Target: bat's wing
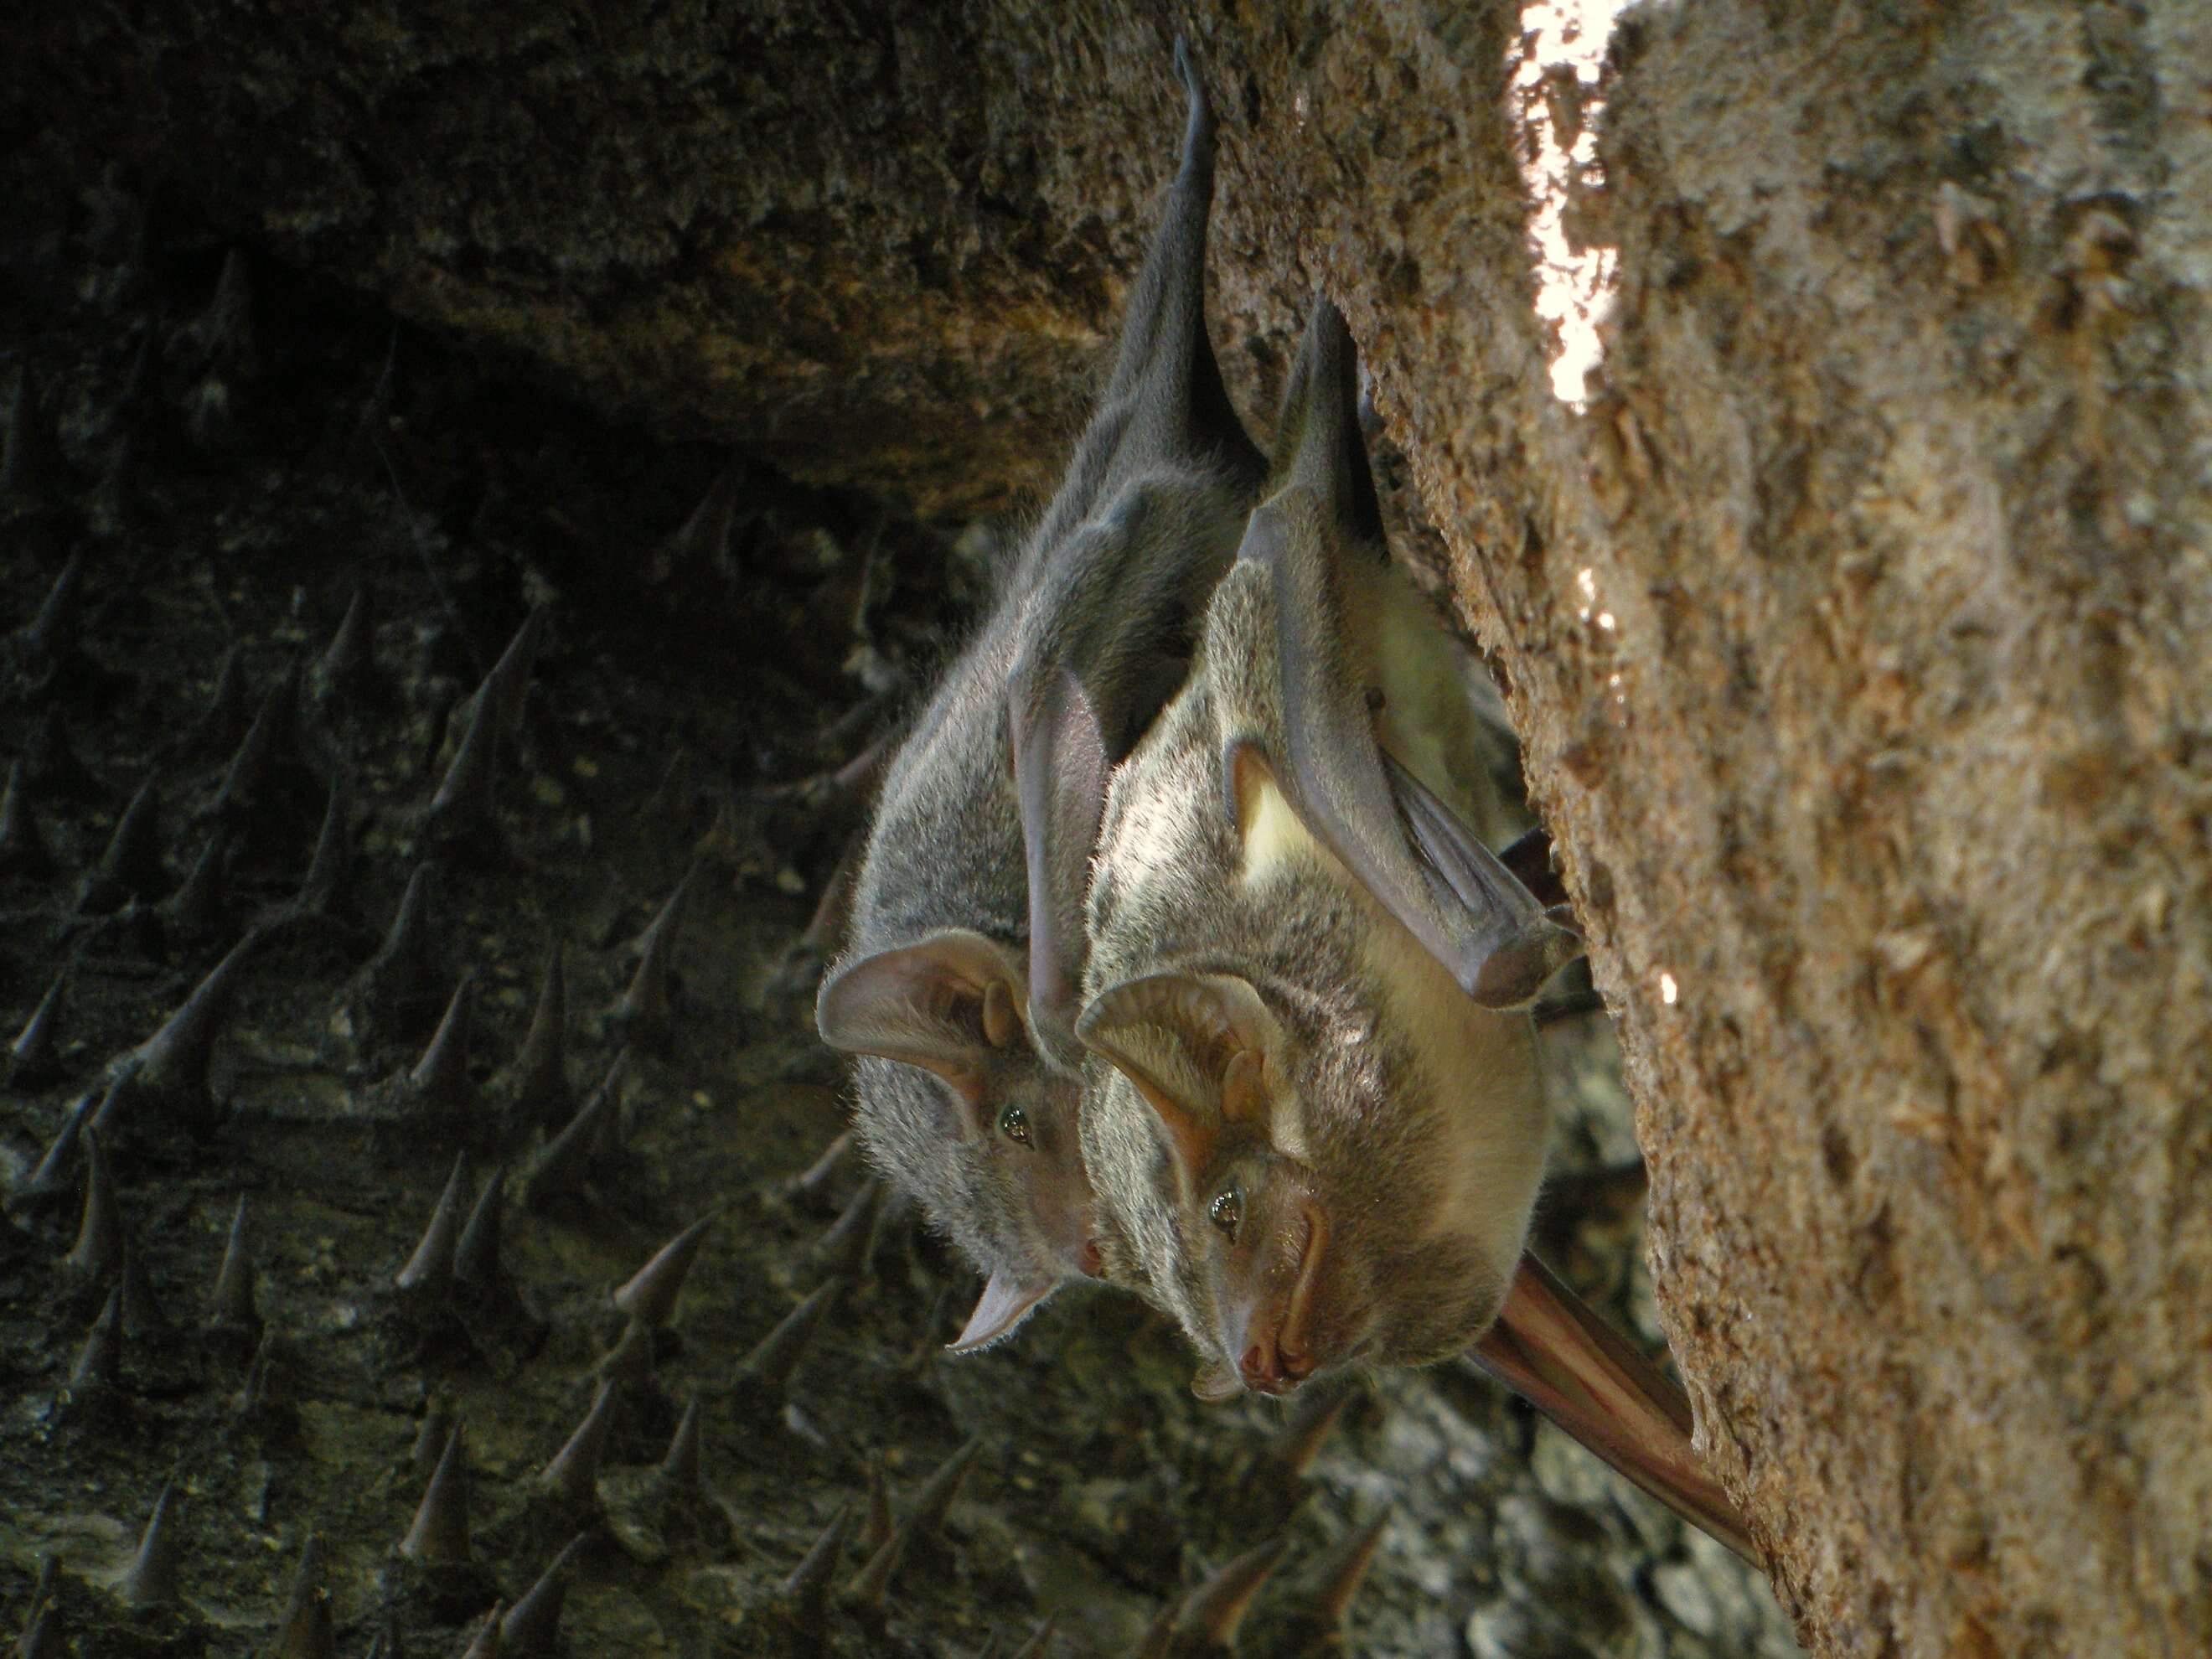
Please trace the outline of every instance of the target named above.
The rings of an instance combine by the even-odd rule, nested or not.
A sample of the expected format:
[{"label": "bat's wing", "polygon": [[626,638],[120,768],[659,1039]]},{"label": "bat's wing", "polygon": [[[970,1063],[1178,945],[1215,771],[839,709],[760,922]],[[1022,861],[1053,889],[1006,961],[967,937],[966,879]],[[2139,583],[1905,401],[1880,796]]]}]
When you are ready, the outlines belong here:
[{"label": "bat's wing", "polygon": [[1684,1393],[1532,1255],[1524,1255],[1498,1321],[1469,1356],[1486,1373],[1529,1401],[1563,1430],[1669,1509],[1756,1565],[1762,1560],[1742,1514],[1699,1462],[1692,1441],[1692,1419]]},{"label": "bat's wing", "polygon": [[1580,947],[1573,934],[1435,796],[1380,748],[1367,696],[1372,665],[1359,662],[1340,570],[1345,559],[1375,556],[1382,544],[1379,518],[1358,423],[1352,341],[1333,306],[1317,301],[1285,406],[1286,457],[1278,457],[1279,491],[1252,514],[1238,556],[1265,572],[1273,617],[1273,673],[1281,729],[1226,733],[1224,779],[1232,802],[1243,799],[1240,774],[1255,748],[1273,764],[1278,785],[1299,819],[1482,1005],[1498,1008],[1524,1006]]}]

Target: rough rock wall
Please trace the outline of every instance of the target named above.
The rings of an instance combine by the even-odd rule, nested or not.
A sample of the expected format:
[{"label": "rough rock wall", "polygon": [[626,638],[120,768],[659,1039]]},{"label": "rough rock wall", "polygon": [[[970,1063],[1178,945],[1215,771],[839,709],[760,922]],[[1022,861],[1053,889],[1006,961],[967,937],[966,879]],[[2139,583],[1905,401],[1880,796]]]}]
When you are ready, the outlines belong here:
[{"label": "rough rock wall", "polygon": [[1497,654],[1641,1092],[1661,1297],[1715,1463],[1752,1510],[1807,1639],[1826,1652],[2200,1651],[2212,1626],[2212,1382],[2208,834],[2212,826],[2212,606],[2204,301],[2212,183],[2212,27],[2187,5],[1694,6],[1634,18],[1617,47],[1601,128],[1606,184],[1577,217],[1620,251],[1605,371],[1584,413],[1549,393],[1505,73],[1516,19],[1500,7],[986,7],[734,5],[629,16],[484,7],[464,24],[392,3],[330,25],[183,5],[47,22],[33,49],[52,75],[3,96],[0,118],[54,147],[200,145],[172,187],[283,253],[387,294],[402,312],[522,354],[558,382],[679,429],[717,431],[804,475],[898,484],[929,508],[971,504],[1044,481],[1139,244],[1176,120],[1165,41],[1189,30],[1227,123],[1217,266],[1231,386],[1256,411],[1307,281],[1343,302],[1452,560],[1463,611]]}]

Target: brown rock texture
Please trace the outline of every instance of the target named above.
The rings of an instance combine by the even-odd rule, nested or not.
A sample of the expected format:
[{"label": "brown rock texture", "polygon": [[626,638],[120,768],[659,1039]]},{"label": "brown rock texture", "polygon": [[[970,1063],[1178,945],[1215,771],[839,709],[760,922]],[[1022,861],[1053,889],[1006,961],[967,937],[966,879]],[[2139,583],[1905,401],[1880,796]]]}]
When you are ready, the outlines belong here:
[{"label": "brown rock texture", "polygon": [[1603,365],[1580,409],[1552,393],[1522,166],[1571,113],[1514,91],[1524,19],[1500,6],[988,6],[733,4],[650,14],[380,3],[329,22],[172,2],[37,24],[0,125],[62,158],[130,152],[202,213],[608,407],[741,445],[799,476],[896,488],[932,512],[999,502],[1048,481],[1141,241],[1177,124],[1166,43],[1188,31],[1225,122],[1216,264],[1225,368],[1248,410],[1267,408],[1287,326],[1316,280],[1345,307],[1473,626],[1495,655],[1628,1053],[1652,1182],[1658,1295],[1713,1463],[1749,1509],[1805,1641],[1822,1654],[2197,1653],[2212,1632],[2212,522],[2206,283],[2212,281],[2212,17],[2187,4],[1759,5],[1722,0],[1631,15],[1613,45],[1570,223],[1617,262]]}]

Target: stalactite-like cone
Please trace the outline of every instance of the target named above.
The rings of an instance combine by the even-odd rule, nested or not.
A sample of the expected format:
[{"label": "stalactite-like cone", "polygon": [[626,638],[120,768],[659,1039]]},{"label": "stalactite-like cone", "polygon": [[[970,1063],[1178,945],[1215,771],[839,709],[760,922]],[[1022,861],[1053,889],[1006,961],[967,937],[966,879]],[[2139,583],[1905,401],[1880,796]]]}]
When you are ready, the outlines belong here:
[{"label": "stalactite-like cone", "polygon": [[499,726],[496,702],[488,680],[474,699],[469,722],[443,780],[424,812],[423,823],[439,836],[453,840],[471,837],[495,829],[495,796]]},{"label": "stalactite-like cone", "polygon": [[788,1200],[820,1208],[828,1208],[830,1191],[857,1142],[854,1132],[847,1128],[832,1139],[812,1164],[784,1182],[780,1194]]},{"label": "stalactite-like cone", "polygon": [[484,690],[489,692],[497,717],[500,737],[512,748],[520,731],[536,658],[543,639],[546,613],[544,606],[534,607],[518,629],[488,678]]},{"label": "stalactite-like cone", "polygon": [[234,247],[226,256],[213,298],[207,311],[191,326],[191,337],[208,363],[224,371],[249,376],[258,370],[252,279],[244,251]]},{"label": "stalactite-like cone", "polygon": [[81,1395],[95,1389],[113,1387],[119,1382],[125,1325],[123,1286],[118,1283],[112,1288],[78,1354],[66,1382],[70,1394]]},{"label": "stalactite-like cone", "polygon": [[718,477],[688,519],[662,544],[651,562],[652,579],[658,583],[676,577],[681,579],[726,574],[727,549],[742,483],[739,467],[732,462]]},{"label": "stalactite-like cone", "polygon": [[590,1149],[593,1158],[602,1162],[616,1159],[623,1151],[628,1121],[624,1089],[632,1061],[632,1050],[627,1043],[617,1051],[599,1087],[599,1097],[605,1102],[606,1110],[593,1120],[595,1127]]},{"label": "stalactite-like cone", "polygon": [[611,1294],[615,1307],[644,1326],[665,1326],[672,1315],[684,1283],[702,1245],[707,1234],[721,1212],[717,1209],[692,1224],[655,1254],[633,1277]]},{"label": "stalactite-like cone", "polygon": [[281,1346],[275,1333],[264,1332],[254,1352],[235,1403],[240,1415],[250,1417],[276,1410],[284,1404],[283,1392],[288,1382]]},{"label": "stalactite-like cone", "polygon": [[266,781],[292,718],[287,705],[295,689],[289,675],[265,692],[252,720],[226,766],[224,776],[210,810],[218,816],[234,817],[247,811]]},{"label": "stalactite-like cone", "polygon": [[912,1533],[909,1526],[896,1527],[890,1538],[868,1556],[861,1569],[844,1585],[841,1598],[850,1607],[865,1613],[878,1613],[884,1608],[890,1584],[902,1565]]},{"label": "stalactite-like cone", "polygon": [[302,914],[326,916],[340,915],[348,909],[350,893],[350,837],[348,814],[349,784],[342,771],[333,781],[310,862],[295,903]]},{"label": "stalactite-like cone", "polygon": [[482,1289],[497,1285],[501,1274],[501,1253],[504,1179],[507,1167],[503,1164],[495,1168],[472,1208],[455,1249],[453,1261],[454,1273],[461,1281]]},{"label": "stalactite-like cone", "polygon": [[171,927],[187,938],[204,938],[220,931],[226,896],[226,874],[230,841],[228,830],[219,824],[210,836],[183,884],[160,907],[161,915]]},{"label": "stalactite-like cone", "polygon": [[690,1396],[658,1472],[659,1483],[665,1492],[689,1496],[699,1494],[703,1489],[700,1399],[696,1390]]},{"label": "stalactite-like cone", "polygon": [[1207,1577],[1184,1598],[1173,1624],[1176,1644],[1208,1644],[1224,1648],[1233,1645],[1235,1635],[1257,1591],[1280,1561],[1287,1547],[1287,1540],[1278,1539],[1240,1554]]},{"label": "stalactite-like cone", "polygon": [[539,1150],[525,1178],[526,1199],[534,1206],[581,1188],[593,1164],[602,1125],[617,1108],[614,1092],[604,1087],[592,1097],[562,1130]]},{"label": "stalactite-like cone", "polygon": [[1272,1443],[1269,1455],[1279,1466],[1291,1474],[1303,1474],[1310,1468],[1353,1396],[1352,1388],[1342,1384],[1301,1390],[1291,1407],[1283,1426]]},{"label": "stalactite-like cone", "polygon": [[313,678],[319,695],[326,699],[358,700],[373,692],[377,675],[374,659],[374,609],[372,592],[365,586],[356,589],[338,629],[315,668]]},{"label": "stalactite-like cone", "polygon": [[42,716],[25,757],[27,777],[46,790],[82,796],[100,792],[100,787],[77,755],[58,709],[51,705]]},{"label": "stalactite-like cone", "polygon": [[596,1500],[596,1483],[613,1421],[616,1393],[612,1383],[602,1382],[587,1413],[567,1441],[538,1474],[536,1482],[540,1490],[568,1503],[586,1505]]},{"label": "stalactite-like cone", "polygon": [[256,1270],[247,1235],[248,1200],[243,1194],[237,1200],[217,1275],[210,1299],[209,1324],[213,1327],[258,1334],[262,1325],[256,1304]]},{"label": "stalactite-like cone", "polygon": [[431,1476],[410,1528],[398,1547],[400,1555],[431,1566],[465,1564],[471,1554],[467,1505],[467,1478],[462,1427],[457,1424]]},{"label": "stalactite-like cone", "polygon": [[670,988],[674,949],[678,929],[673,919],[678,915],[683,890],[679,889],[643,938],[643,950],[630,982],[611,1011],[617,1023],[641,1037],[649,1037],[666,1030],[671,1009]]},{"label": "stalactite-like cone", "polygon": [[758,1389],[771,1394],[781,1394],[813,1338],[821,1322],[845,1285],[842,1280],[832,1280],[817,1288],[793,1310],[739,1362],[736,1377]]},{"label": "stalactite-like cone", "polygon": [[40,660],[54,661],[66,655],[75,647],[83,565],[82,551],[73,553],[49,589],[36,615],[14,636],[16,646],[27,655]]},{"label": "stalactite-like cone", "polygon": [[865,1516],[859,1542],[864,1557],[871,1556],[889,1540],[895,1528],[889,1480],[880,1451],[870,1455],[866,1466],[866,1492]]},{"label": "stalactite-like cone", "polygon": [[0,875],[43,876],[53,868],[53,858],[40,830],[30,803],[26,767],[21,760],[10,763],[4,793],[0,794]]},{"label": "stalactite-like cone", "polygon": [[962,1484],[981,1449],[981,1440],[970,1437],[935,1472],[917,1492],[908,1523],[915,1537],[927,1539],[939,1531]]},{"label": "stalactite-like cone", "polygon": [[814,1243],[808,1252],[810,1261],[830,1277],[859,1279],[864,1275],[875,1234],[884,1194],[883,1183],[872,1178],[857,1189],[836,1223]]},{"label": "stalactite-like cone", "polygon": [[853,1507],[848,1504],[842,1505],[794,1568],[779,1584],[777,1591],[796,1622],[803,1628],[819,1631],[825,1621],[830,1595],[842,1557]]},{"label": "stalactite-like cone", "polygon": [[440,1287],[449,1282],[453,1273],[458,1241],[463,1221],[462,1206],[466,1176],[466,1154],[458,1156],[424,1233],[410,1258],[395,1277],[394,1285],[404,1290],[422,1290]]},{"label": "stalactite-like cone", "polygon": [[100,1084],[98,1100],[85,1126],[113,1140],[118,1139],[125,1116],[132,1100],[138,1063],[136,1054],[127,1054],[112,1064]]},{"label": "stalactite-like cone", "polygon": [[1350,1531],[1328,1551],[1309,1581],[1310,1602],[1307,1620],[1318,1634],[1338,1635],[1372,1563],[1391,1519],[1387,1510],[1365,1524]]},{"label": "stalactite-like cone", "polygon": [[160,826],[161,793],[158,785],[150,779],[132,797],[115,826],[96,868],[85,878],[76,908],[86,914],[105,914],[115,910],[133,897],[151,895],[161,881]]},{"label": "stalactite-like cone", "polygon": [[178,1598],[181,1572],[181,1547],[171,1522],[174,1496],[173,1483],[166,1483],[157,1498],[132,1562],[115,1581],[115,1591],[124,1604],[137,1610],[167,1605]]},{"label": "stalactite-like cone", "polygon": [[77,1099],[58,1132],[32,1172],[9,1196],[11,1206],[53,1198],[66,1191],[73,1178],[73,1170],[79,1154],[82,1133],[90,1123],[101,1095],[90,1090]]},{"label": "stalactite-like cone", "polygon": [[408,1078],[410,1090],[421,1108],[434,1118],[457,1124],[466,1115],[476,1094],[468,1075],[469,1046],[475,999],[476,976],[472,969],[464,974],[428,1047]]},{"label": "stalactite-like cone", "polygon": [[653,1377],[655,1355],[652,1330],[632,1321],[626,1324],[621,1339],[595,1364],[594,1371],[603,1382],[623,1387],[641,1387],[650,1383]]},{"label": "stalactite-like cone", "polygon": [[437,982],[430,915],[435,887],[434,866],[423,862],[413,872],[388,934],[360,976],[355,1001],[363,1041],[378,1044],[417,1036],[431,1021],[437,1006],[428,987]]},{"label": "stalactite-like cone", "polygon": [[462,1656],[462,1659],[501,1659],[503,1650],[501,1628],[505,1614],[504,1601],[495,1604],[477,1633]]},{"label": "stalactite-like cone", "polygon": [[534,1584],[506,1614],[500,1631],[503,1652],[523,1656],[556,1653],[558,1646],[558,1626],[571,1567],[585,1549],[589,1537],[581,1534],[567,1544]]},{"label": "stalactite-like cone", "polygon": [[671,955],[680,942],[680,935],[694,892],[702,878],[703,864],[696,857],[677,885],[644,930],[629,941],[626,953],[641,960],[651,955],[658,944]]},{"label": "stalactite-like cone", "polygon": [[216,753],[228,750],[240,740],[250,724],[246,678],[241,652],[234,645],[226,653],[220,666],[210,705],[187,736],[186,746],[201,752]]},{"label": "stalactite-like cone", "polygon": [[1012,1659],[1043,1659],[1053,1642],[1056,1629],[1055,1621],[1048,1618],[1013,1655]]},{"label": "stalactite-like cone", "polygon": [[138,1336],[167,1328],[168,1322],[155,1297],[140,1252],[134,1247],[126,1229],[117,1284],[123,1295],[123,1309],[127,1328]]},{"label": "stalactite-like cone", "polygon": [[70,971],[66,965],[56,977],[9,1048],[7,1072],[9,1086],[21,1089],[38,1086],[60,1074],[59,1036]]},{"label": "stalactite-like cone", "polygon": [[123,1060],[128,1079],[118,1079],[118,1087],[133,1104],[142,1100],[160,1103],[193,1122],[204,1121],[213,1112],[207,1080],[215,1043],[228,1017],[247,961],[262,939],[259,932],[249,933],[221,960],[160,1029]]},{"label": "stalactite-like cone", "polygon": [[557,939],[550,946],[535,1012],[514,1069],[515,1081],[512,1105],[513,1118],[519,1129],[555,1122],[572,1109],[573,1103],[565,1071],[565,1037],[567,997],[562,946]]},{"label": "stalactite-like cone", "polygon": [[433,1395],[427,1403],[410,1450],[410,1467],[417,1480],[427,1481],[435,1468],[453,1433],[456,1419],[451,1401],[441,1394]]},{"label": "stalactite-like cone", "polygon": [[270,1651],[270,1659],[336,1659],[331,1600],[324,1586],[319,1539],[311,1531],[305,1541]]},{"label": "stalactite-like cone", "polygon": [[120,1267],[125,1246],[122,1219],[99,1133],[88,1124],[81,1134],[88,1169],[85,1199],[77,1238],[63,1264],[64,1278],[74,1286],[88,1288],[106,1283]]}]

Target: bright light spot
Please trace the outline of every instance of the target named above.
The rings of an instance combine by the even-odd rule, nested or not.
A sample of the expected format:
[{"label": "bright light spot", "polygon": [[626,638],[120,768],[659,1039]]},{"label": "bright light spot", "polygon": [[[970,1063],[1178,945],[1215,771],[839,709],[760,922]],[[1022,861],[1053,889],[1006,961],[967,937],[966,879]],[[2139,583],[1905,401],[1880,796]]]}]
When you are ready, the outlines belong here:
[{"label": "bright light spot", "polygon": [[1555,326],[1556,346],[1550,369],[1555,396],[1579,407],[1584,397],[1586,379],[1602,355],[1596,328],[1610,303],[1615,263],[1614,250],[1592,246],[1577,254],[1570,248],[1563,223],[1571,180],[1596,171],[1595,124],[1600,102],[1590,95],[1615,16],[1626,0],[1537,0],[1522,9],[1520,40],[1528,44],[1512,76],[1523,122],[1531,135],[1533,156],[1523,161],[1523,174],[1534,210],[1532,231],[1539,276],[1537,313]]},{"label": "bright light spot", "polygon": [[1596,589],[1593,568],[1584,567],[1577,574],[1577,581],[1585,599],[1594,602],[1596,597]]},{"label": "bright light spot", "polygon": [[1663,1005],[1672,1006],[1677,1002],[1679,992],[1677,983],[1671,973],[1662,971],[1659,976],[1660,989]]},{"label": "bright light spot", "polygon": [[1598,628],[1607,631],[1613,631],[1616,626],[1616,619],[1611,611],[1602,611],[1598,614],[1595,619]]}]

